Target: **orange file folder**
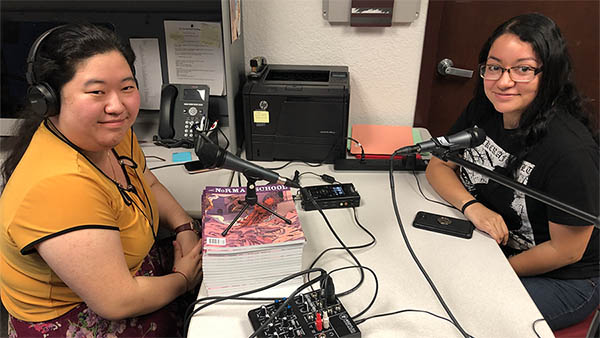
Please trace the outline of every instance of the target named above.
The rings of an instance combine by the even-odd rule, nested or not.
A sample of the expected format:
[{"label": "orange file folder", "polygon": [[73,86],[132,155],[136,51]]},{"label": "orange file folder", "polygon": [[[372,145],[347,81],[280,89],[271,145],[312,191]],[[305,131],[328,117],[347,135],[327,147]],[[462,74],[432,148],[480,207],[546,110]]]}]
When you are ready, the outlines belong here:
[{"label": "orange file folder", "polygon": [[[357,124],[352,126],[351,137],[361,143],[364,149],[365,154],[365,158],[388,158],[393,152],[399,148],[417,143],[422,141],[419,132],[410,126],[395,126],[379,125]],[[361,149],[355,142],[351,142],[350,153],[360,158],[361,153]]]}]

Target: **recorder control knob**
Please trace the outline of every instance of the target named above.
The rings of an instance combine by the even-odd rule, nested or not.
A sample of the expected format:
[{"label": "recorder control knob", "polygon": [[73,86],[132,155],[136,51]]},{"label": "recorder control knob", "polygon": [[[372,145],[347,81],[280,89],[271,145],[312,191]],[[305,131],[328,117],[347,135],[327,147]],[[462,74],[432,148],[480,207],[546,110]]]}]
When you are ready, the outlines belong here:
[{"label": "recorder control knob", "polygon": [[193,107],[189,108],[188,112],[190,116],[194,116],[198,113],[198,109],[196,107]]}]

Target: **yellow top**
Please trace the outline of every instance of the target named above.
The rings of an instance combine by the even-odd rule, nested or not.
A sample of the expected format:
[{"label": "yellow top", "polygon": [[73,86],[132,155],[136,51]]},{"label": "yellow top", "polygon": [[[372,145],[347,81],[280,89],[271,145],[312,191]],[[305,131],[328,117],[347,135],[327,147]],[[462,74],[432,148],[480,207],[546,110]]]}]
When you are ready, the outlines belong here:
[{"label": "yellow top", "polygon": [[[153,244],[158,225],[158,211],[152,194],[142,175],[146,167],[145,158],[131,130],[115,149],[117,156],[126,156],[138,164],[137,169],[125,166],[126,173],[137,192],[120,192],[117,185],[92,164],[80,153],[42,123],[35,133],[29,146],[15,170],[0,197],[0,294],[4,305],[10,314],[19,319],[31,322],[50,320],[64,314],[82,302],[81,298],[66,286],[62,280],[56,275],[36,251],[35,245],[49,238],[80,229],[98,228],[119,231],[127,264],[133,276],[138,269]],[[127,198],[134,202],[130,205],[125,202]],[[155,229],[150,228],[150,217]]]}]

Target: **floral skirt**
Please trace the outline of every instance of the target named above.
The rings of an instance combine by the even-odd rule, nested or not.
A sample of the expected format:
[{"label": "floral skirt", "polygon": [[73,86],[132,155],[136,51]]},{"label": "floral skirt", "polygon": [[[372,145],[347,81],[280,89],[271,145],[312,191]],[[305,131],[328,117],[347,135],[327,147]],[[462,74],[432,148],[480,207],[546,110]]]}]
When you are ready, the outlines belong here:
[{"label": "floral skirt", "polygon": [[[86,304],[82,303],[58,318],[42,322],[25,322],[9,315],[8,326],[8,334],[10,338],[17,337],[146,337],[183,337],[184,314],[187,308],[195,299],[196,293],[190,292],[178,298],[166,306],[152,313],[132,318],[111,321],[101,317],[88,308]],[[172,271],[164,267],[171,267],[173,254],[171,241],[167,240],[164,244],[154,246],[144,261],[136,276],[157,276],[165,274],[165,271]]]}]

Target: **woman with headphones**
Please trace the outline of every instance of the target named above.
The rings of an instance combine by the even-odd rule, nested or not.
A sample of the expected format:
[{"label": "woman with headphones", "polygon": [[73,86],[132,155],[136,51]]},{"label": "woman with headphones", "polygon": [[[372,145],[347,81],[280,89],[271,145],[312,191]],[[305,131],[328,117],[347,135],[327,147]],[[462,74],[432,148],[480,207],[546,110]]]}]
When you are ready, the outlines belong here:
[{"label": "woman with headphones", "polygon": [[[3,164],[2,171],[5,185],[0,201],[0,288],[2,301],[9,313],[9,335],[26,337],[71,336],[75,335],[168,337],[181,336],[185,303],[182,296],[201,282],[201,247],[196,224],[146,166],[144,155],[131,128],[138,114],[140,99],[133,69],[135,54],[112,30],[89,24],[70,24],[52,29],[39,37],[33,44],[28,59],[29,100],[31,112],[18,131],[17,141]],[[155,242],[159,224],[176,233],[170,254],[157,249]]]}]

